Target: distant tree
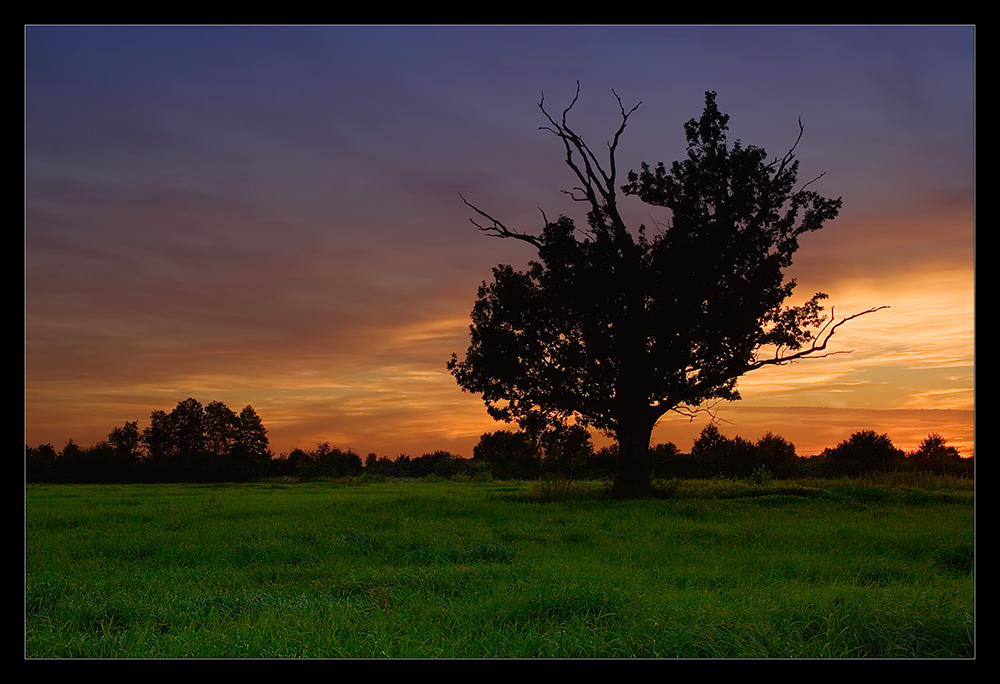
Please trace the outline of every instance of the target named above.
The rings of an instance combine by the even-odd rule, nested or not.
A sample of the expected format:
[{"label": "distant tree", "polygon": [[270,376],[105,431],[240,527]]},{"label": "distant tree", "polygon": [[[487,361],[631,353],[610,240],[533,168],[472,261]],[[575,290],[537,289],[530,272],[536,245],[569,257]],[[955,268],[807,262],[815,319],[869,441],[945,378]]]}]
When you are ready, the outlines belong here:
[{"label": "distant tree", "polygon": [[489,463],[493,477],[499,479],[529,478],[537,476],[541,470],[538,447],[534,440],[526,432],[497,431],[492,433],[484,433],[473,451],[475,461]]},{"label": "distant tree", "polygon": [[713,476],[723,474],[726,453],[732,442],[722,435],[715,423],[708,423],[691,446],[690,457],[696,465],[698,474],[704,476]]},{"label": "distant tree", "polygon": [[750,476],[760,463],[759,454],[755,444],[737,435],[732,441],[724,453],[724,474],[730,477],[746,478]]},{"label": "distant tree", "polygon": [[[714,423],[710,423],[703,430],[692,446],[691,457],[697,471],[703,476],[714,476],[718,475],[743,478],[750,476],[758,466],[765,464],[765,456],[758,445],[738,436],[732,439],[724,437]],[[763,444],[771,444],[770,439]]]},{"label": "distant tree", "polygon": [[650,448],[650,454],[651,476],[660,478],[675,477],[687,475],[685,461],[676,445],[671,442],[656,444]]},{"label": "distant tree", "polygon": [[[796,283],[783,275],[798,247],[798,238],[837,216],[842,202],[797,186],[798,166],[793,150],[769,162],[763,149],[727,140],[728,117],[718,110],[715,93],[708,92],[702,117],[686,123],[687,158],[668,167],[643,165],[620,187],[615,154],[631,113],[618,101],[622,120],[610,143],[608,159],[603,163],[566,121],[576,97],[557,119],[539,103],[549,131],[562,143],[566,162],[578,184],[569,194],[585,206],[588,225],[580,229],[566,216],[545,223],[539,235],[517,231],[465,201],[487,223],[474,225],[491,236],[524,241],[539,255],[523,273],[505,264],[493,269],[494,283],[481,286],[472,314],[471,342],[463,361],[454,356],[448,366],[463,390],[481,394],[491,417],[530,429],[531,424],[574,422],[614,435],[619,445],[615,490],[626,495],[647,493],[650,483],[649,446],[654,425],[670,410],[690,415],[707,401],[740,399],[736,379],[756,369],[823,355],[834,332],[847,321],[876,309],[835,321],[822,315],[821,292],[797,306],[785,306]],[[671,211],[671,218],[650,241],[643,226],[630,232],[618,207],[619,192]]]},{"label": "distant tree", "polygon": [[468,460],[444,450],[440,450],[425,454],[412,460],[410,464],[411,476],[418,477],[434,476],[443,477],[449,477],[460,474],[472,474],[474,469]]},{"label": "distant tree", "polygon": [[123,427],[116,427],[109,433],[107,441],[118,459],[126,463],[136,463],[141,457],[142,436],[138,427],[138,421],[127,422]]},{"label": "distant tree", "polygon": [[410,456],[407,454],[399,454],[392,463],[392,476],[397,477],[415,477],[414,469],[411,466],[412,461]]},{"label": "distant tree", "polygon": [[95,482],[132,482],[140,477],[139,469],[141,461],[141,434],[138,427],[138,421],[131,421],[120,427],[116,427],[111,430],[106,441],[92,447],[88,467],[91,471],[91,476]]},{"label": "distant tree", "polygon": [[269,468],[272,457],[266,430],[261,419],[252,406],[248,405],[242,409],[235,423],[235,443],[231,452],[231,458],[242,479],[256,479],[265,475]]},{"label": "distant tree", "polygon": [[386,476],[390,477],[395,475],[396,471],[396,465],[394,461],[387,457],[379,457],[374,453],[370,453],[366,458],[364,472],[368,474],[375,475]]},{"label": "distant tree", "polygon": [[758,464],[763,465],[774,475],[780,477],[786,477],[797,472],[798,468],[798,459],[794,445],[778,435],[769,432],[756,442],[757,458]]},{"label": "distant tree", "polygon": [[227,457],[231,449],[236,445],[239,435],[240,420],[236,413],[226,406],[223,402],[213,401],[205,406],[203,419],[204,431],[204,446],[208,451],[221,457]]},{"label": "distant tree", "polygon": [[194,398],[188,398],[177,405],[169,415],[170,435],[173,453],[171,470],[175,479],[184,480],[197,480],[204,479],[203,474],[196,471],[196,466],[200,471],[201,459],[206,450],[205,435],[205,413],[202,404]]},{"label": "distant tree", "polygon": [[150,469],[157,480],[167,468],[167,464],[172,457],[174,449],[169,416],[163,410],[154,410],[150,415],[150,425],[144,428],[142,435],[142,443],[146,453],[146,458]]},{"label": "distant tree", "polygon": [[939,473],[957,473],[961,464],[961,456],[955,447],[947,446],[945,440],[940,434],[932,433],[923,440],[916,451],[908,457],[915,468]]},{"label": "distant tree", "polygon": [[308,477],[311,473],[311,464],[312,458],[303,449],[297,448],[291,451],[283,460],[282,469],[282,475],[302,477]]},{"label": "distant tree", "polygon": [[270,466],[271,454],[264,424],[251,406],[245,407],[238,416],[222,402],[214,401],[205,406],[192,397],[180,402],[169,414],[158,409],[150,414],[150,425],[142,431],[141,443],[146,455],[144,465],[148,477],[154,480],[200,481],[217,480],[221,481],[254,479],[266,474]]},{"label": "distant tree", "polygon": [[363,463],[359,455],[352,450],[340,451],[338,462],[338,476],[346,476],[351,477],[361,475],[363,471]]},{"label": "distant tree", "polygon": [[67,443],[61,451],[57,462],[58,470],[61,475],[61,481],[74,483],[87,481],[85,474],[86,468],[86,461],[85,450],[75,443],[73,439],[69,439]]},{"label": "distant tree", "polygon": [[618,444],[610,444],[597,450],[593,457],[589,461],[587,471],[587,478],[604,479],[614,478],[617,471],[618,457]]},{"label": "distant tree", "polygon": [[832,449],[826,449],[822,455],[826,460],[828,472],[835,475],[859,476],[867,473],[891,471],[904,461],[904,452],[893,445],[889,435],[879,434],[872,430],[864,430],[855,433]]},{"label": "distant tree", "polygon": [[550,472],[572,478],[582,477],[588,466],[589,461],[594,455],[592,440],[589,431],[581,425],[572,425],[568,426],[560,424],[545,431],[540,435],[539,440],[542,450],[544,468]]},{"label": "distant tree", "polygon": [[34,448],[26,446],[25,478],[27,482],[54,482],[54,471],[59,454],[51,444],[44,444]]}]

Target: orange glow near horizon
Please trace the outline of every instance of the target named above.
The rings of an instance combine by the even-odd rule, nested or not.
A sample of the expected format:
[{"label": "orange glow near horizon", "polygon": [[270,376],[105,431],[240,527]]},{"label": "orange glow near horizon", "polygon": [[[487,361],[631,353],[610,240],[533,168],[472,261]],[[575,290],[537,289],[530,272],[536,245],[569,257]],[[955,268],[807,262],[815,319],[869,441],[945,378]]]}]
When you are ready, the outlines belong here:
[{"label": "orange glow near horizon", "polygon": [[[276,363],[273,357],[242,361],[243,366],[270,369],[252,374],[176,375],[170,384],[102,386],[87,378],[76,387],[57,380],[29,383],[27,444],[51,443],[59,449],[69,437],[82,444],[98,442],[114,427],[130,419],[147,425],[150,410],[168,410],[190,395],[205,403],[218,399],[237,409],[252,404],[266,423],[275,454],[327,442],[341,448],[393,457],[442,449],[469,456],[481,433],[516,428],[490,420],[478,396],[462,393],[444,366],[451,350],[462,352],[467,342],[467,321],[454,316],[380,331],[379,344],[370,347],[370,355],[310,356]],[[912,449],[931,432],[940,433],[966,457],[974,452],[973,337],[973,292],[970,278],[944,272],[890,293],[842,284],[838,289],[837,316],[889,300],[891,308],[852,321],[836,333],[831,349],[854,352],[759,370],[740,379],[743,401],[714,408],[723,434],[755,440],[770,431],[796,444],[799,455],[812,455],[837,444],[859,429],[875,429],[889,434],[899,448]],[[686,451],[710,417],[694,421],[668,413],[654,432],[654,442],[672,441]]]}]

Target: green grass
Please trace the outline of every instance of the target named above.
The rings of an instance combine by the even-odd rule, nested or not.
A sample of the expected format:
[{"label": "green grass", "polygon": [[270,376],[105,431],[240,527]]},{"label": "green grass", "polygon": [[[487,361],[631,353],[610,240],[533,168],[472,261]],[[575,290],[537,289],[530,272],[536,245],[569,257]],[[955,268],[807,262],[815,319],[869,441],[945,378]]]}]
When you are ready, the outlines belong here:
[{"label": "green grass", "polygon": [[974,656],[974,515],[972,483],[934,481],[825,480],[766,483],[727,480],[660,483],[670,498],[630,501],[611,500],[600,483],[410,482],[147,486],[29,486],[26,490],[25,652],[28,657],[965,657]]}]

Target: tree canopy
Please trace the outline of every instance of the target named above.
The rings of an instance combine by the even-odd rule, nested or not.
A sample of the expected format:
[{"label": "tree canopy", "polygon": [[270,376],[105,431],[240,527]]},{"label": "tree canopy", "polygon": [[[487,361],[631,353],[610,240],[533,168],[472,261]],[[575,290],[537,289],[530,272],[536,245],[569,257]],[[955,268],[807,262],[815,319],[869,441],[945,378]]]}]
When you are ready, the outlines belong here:
[{"label": "tree canopy", "polygon": [[[706,92],[704,114],[686,123],[687,153],[685,160],[651,167],[645,162],[620,185],[615,157],[621,135],[639,104],[628,111],[617,98],[622,116],[603,163],[567,121],[580,93],[557,119],[538,103],[549,125],[542,126],[562,143],[566,162],[579,184],[567,193],[584,205],[588,217],[584,228],[565,216],[547,221],[539,234],[515,231],[462,198],[486,223],[472,222],[487,235],[524,241],[538,252],[523,272],[505,264],[493,268],[493,283],[482,283],[472,312],[471,341],[463,361],[454,354],[448,366],[462,389],[481,394],[491,417],[528,428],[570,422],[606,431],[620,442],[616,488],[625,494],[649,487],[648,449],[653,427],[668,410],[691,414],[713,400],[738,400],[737,378],[754,369],[827,354],[827,343],[841,324],[874,309],[838,320],[823,315],[822,292],[795,306],[785,306],[796,285],[784,276],[802,234],[817,230],[837,215],[842,202],[797,185],[796,143],[783,157],[767,161],[765,150],[727,139],[729,117],[718,110],[715,92]],[[670,221],[650,238],[644,225],[630,231],[617,207],[620,195],[637,197],[645,203],[670,210]]]}]

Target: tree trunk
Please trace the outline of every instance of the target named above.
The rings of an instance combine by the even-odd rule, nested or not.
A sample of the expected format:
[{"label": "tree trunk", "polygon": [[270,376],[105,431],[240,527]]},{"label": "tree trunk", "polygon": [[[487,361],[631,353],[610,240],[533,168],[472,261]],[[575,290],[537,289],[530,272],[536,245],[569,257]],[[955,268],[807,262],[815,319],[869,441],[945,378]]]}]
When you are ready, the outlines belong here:
[{"label": "tree trunk", "polygon": [[625,497],[636,497],[647,496],[651,491],[649,451],[653,423],[640,419],[633,418],[622,425],[617,433],[619,451],[618,458],[618,469],[614,484],[614,495]]}]

